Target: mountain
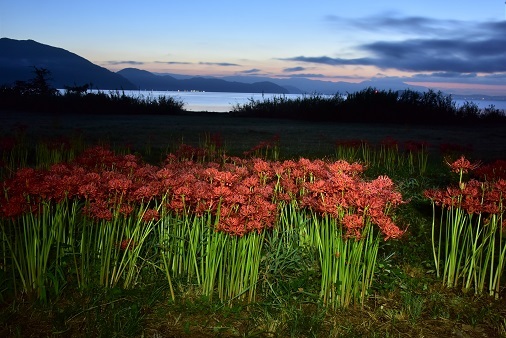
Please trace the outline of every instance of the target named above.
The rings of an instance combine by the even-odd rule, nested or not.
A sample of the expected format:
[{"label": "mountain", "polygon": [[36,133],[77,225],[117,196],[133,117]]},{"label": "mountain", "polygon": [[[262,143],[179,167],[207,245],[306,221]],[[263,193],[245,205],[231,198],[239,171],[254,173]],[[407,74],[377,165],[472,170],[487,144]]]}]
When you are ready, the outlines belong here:
[{"label": "mountain", "polygon": [[199,91],[222,92],[270,93],[281,94],[288,94],[289,90],[266,79],[262,81],[247,83],[235,81],[227,81],[223,79],[208,77],[177,78],[170,75],[156,75],[147,71],[141,70],[134,68],[126,68],[116,73],[124,77],[136,85],[138,89],[159,90],[167,90],[171,91],[178,90],[189,91],[194,90]]},{"label": "mountain", "polygon": [[287,89],[294,94],[327,94],[332,95],[338,93],[344,94],[360,91],[369,87],[374,87],[383,90],[391,90],[395,91],[411,89],[417,91],[426,91],[427,87],[409,85],[398,79],[380,78],[374,78],[370,80],[357,83],[347,82],[335,82],[318,80],[314,80],[298,77],[285,78],[281,79],[252,76],[229,76],[221,78],[230,81],[253,82],[263,80],[268,80]]},{"label": "mountain", "polygon": [[56,88],[63,88],[67,85],[82,85],[91,83],[94,89],[108,90],[119,89],[136,89],[137,87],[120,75],[110,71],[64,49],[42,44],[32,40],[17,40],[6,38],[0,38],[0,85],[5,84],[9,85],[18,80],[28,80],[34,77],[34,67],[48,69],[51,73],[51,84]]}]

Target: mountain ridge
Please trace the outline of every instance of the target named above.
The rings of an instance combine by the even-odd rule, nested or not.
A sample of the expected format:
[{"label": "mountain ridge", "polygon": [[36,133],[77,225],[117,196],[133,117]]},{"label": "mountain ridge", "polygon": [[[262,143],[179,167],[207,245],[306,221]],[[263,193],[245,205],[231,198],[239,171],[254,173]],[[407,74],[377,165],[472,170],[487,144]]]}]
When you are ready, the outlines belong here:
[{"label": "mountain ridge", "polygon": [[147,71],[134,68],[126,68],[116,72],[138,86],[138,89],[159,90],[166,90],[173,91],[178,90],[189,91],[193,90],[200,91],[231,92],[271,93],[280,94],[288,94],[290,91],[283,87],[268,81],[259,81],[251,83],[246,83],[234,81],[227,81],[222,79],[210,77],[193,77],[182,79],[177,79],[170,75],[157,75]]},{"label": "mountain ridge", "polygon": [[33,78],[34,67],[40,68],[44,68],[50,71],[51,77],[50,81],[55,88],[64,88],[64,86],[75,85],[92,84],[92,88],[103,89],[136,89],[135,85],[121,76],[103,67],[97,65],[76,54],[61,48],[47,45],[31,40],[17,40],[6,38],[0,38],[0,84],[10,85],[19,80],[24,81]]}]

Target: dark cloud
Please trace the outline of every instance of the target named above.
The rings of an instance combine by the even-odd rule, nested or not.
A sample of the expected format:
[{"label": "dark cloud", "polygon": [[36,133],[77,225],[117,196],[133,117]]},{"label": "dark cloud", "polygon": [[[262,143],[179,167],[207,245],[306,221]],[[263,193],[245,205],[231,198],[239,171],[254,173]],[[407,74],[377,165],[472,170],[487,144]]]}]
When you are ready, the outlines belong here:
[{"label": "dark cloud", "polygon": [[419,17],[400,17],[392,15],[379,16],[357,19],[349,19],[329,16],[327,20],[333,23],[366,31],[370,34],[377,34],[376,41],[355,46],[356,51],[365,52],[368,56],[354,59],[340,58],[335,58],[327,56],[300,56],[284,59],[293,61],[340,66],[350,65],[365,66],[375,66],[381,69],[395,69],[411,72],[427,72],[445,74],[458,74],[487,73],[506,72],[506,22],[467,22],[452,20],[441,20]]},{"label": "dark cloud", "polygon": [[489,79],[499,79],[505,81],[506,79],[506,73],[495,73],[497,74],[492,74],[484,76],[482,77]]},{"label": "dark cloud", "polygon": [[155,63],[163,64],[176,65],[182,65],[193,64],[190,62],[183,62],[171,61],[167,62],[163,61],[155,61]]},{"label": "dark cloud", "polygon": [[338,29],[353,27],[355,29],[377,33],[391,33],[407,35],[411,34],[420,35],[431,35],[452,34],[451,26],[468,26],[468,22],[453,20],[441,20],[429,18],[413,16],[407,17],[401,17],[394,14],[384,14],[375,16],[360,18],[346,18],[335,16],[327,16],[326,20],[338,26]]},{"label": "dark cloud", "polygon": [[254,68],[254,69],[245,70],[238,73],[251,74],[259,73],[262,71],[259,69]]},{"label": "dark cloud", "polygon": [[283,69],[283,72],[296,72],[303,71],[307,68],[303,67],[302,67],[298,66],[300,67],[295,67],[287,68]]},{"label": "dark cloud", "polygon": [[280,59],[282,60],[295,61],[311,63],[323,64],[339,66],[346,65],[375,65],[375,59],[365,58],[351,59],[333,58],[326,56],[314,57],[298,56],[296,57]]},{"label": "dark cloud", "polygon": [[290,74],[289,76],[292,78],[298,77],[303,78],[328,78],[328,75],[319,74],[315,73],[300,73],[296,74]]},{"label": "dark cloud", "polygon": [[466,73],[446,72],[435,72],[437,73],[423,74],[416,74],[415,76],[422,78],[432,78],[434,77],[448,79],[448,78],[455,79],[465,79],[478,77],[476,73]]},{"label": "dark cloud", "polygon": [[485,75],[480,76],[474,73],[466,74],[437,72],[435,73],[425,73],[415,74],[408,78],[406,76],[403,81],[414,82],[433,82],[437,83],[450,82],[455,82],[469,84],[479,84],[500,85],[504,85],[506,81],[506,73],[501,73]]},{"label": "dark cloud", "polygon": [[221,66],[226,66],[224,67],[233,66],[241,66],[238,64],[233,63],[219,62],[199,62],[200,65],[204,65]]},{"label": "dark cloud", "polygon": [[464,37],[460,39],[415,39],[391,42],[381,41],[363,45],[361,49],[370,52],[374,57],[374,64],[381,68],[392,68],[407,71],[457,72],[470,73],[475,72],[490,73],[506,71],[506,25],[504,31],[504,36],[498,37],[485,37],[479,40],[471,40]]},{"label": "dark cloud", "polygon": [[144,63],[145,62],[133,61],[107,61],[106,63],[109,65],[120,65],[124,64],[135,65],[143,65]]}]

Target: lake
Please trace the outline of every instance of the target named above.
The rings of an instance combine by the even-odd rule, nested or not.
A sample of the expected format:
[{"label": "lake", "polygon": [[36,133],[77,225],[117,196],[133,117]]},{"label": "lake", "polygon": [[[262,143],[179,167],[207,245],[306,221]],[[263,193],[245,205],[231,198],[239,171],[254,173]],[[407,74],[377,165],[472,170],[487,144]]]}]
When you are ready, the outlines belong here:
[{"label": "lake", "polygon": [[[232,110],[234,106],[248,103],[251,99],[255,100],[271,99],[275,97],[283,96],[287,98],[294,98],[303,97],[303,94],[293,94],[249,93],[216,92],[180,91],[130,91],[126,90],[124,94],[134,97],[157,98],[161,96],[172,96],[185,103],[184,109],[190,111],[228,112]],[[506,110],[506,101],[502,100],[482,100],[477,99],[473,100],[468,100],[476,103],[481,109],[494,105],[496,109]],[[467,101],[454,99],[455,102],[459,107]]]}]

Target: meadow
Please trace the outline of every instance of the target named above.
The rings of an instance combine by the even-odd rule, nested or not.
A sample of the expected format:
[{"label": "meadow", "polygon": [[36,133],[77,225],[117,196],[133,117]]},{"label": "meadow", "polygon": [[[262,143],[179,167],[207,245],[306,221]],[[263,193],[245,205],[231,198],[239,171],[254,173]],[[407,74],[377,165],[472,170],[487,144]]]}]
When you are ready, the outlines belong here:
[{"label": "meadow", "polygon": [[[458,110],[442,93],[394,93],[367,89],[349,96],[346,101],[313,96],[289,102],[282,98],[236,107],[232,114],[192,113],[182,111],[182,103],[162,100],[137,101],[119,93],[88,95],[85,87],[70,87],[63,96],[47,86],[47,81],[34,81],[0,89],[0,178],[3,193],[0,197],[0,335],[8,337],[74,336],[133,337],[406,337],[506,337],[504,195],[506,188],[504,113],[491,108],[480,111],[470,104]],[[45,80],[46,72],[36,68],[38,79]]]},{"label": "meadow", "polygon": [[[2,113],[2,284],[2,336],[112,336],[195,337],[224,336],[363,337],[500,336],[506,334],[503,263],[505,242],[502,229],[502,184],[506,168],[502,160],[505,141],[500,126],[420,126],[351,123],[335,124],[279,119],[244,118],[205,113],[173,116],[89,115]],[[458,229],[457,238],[447,229]],[[477,203],[471,213],[469,200]]]}]

